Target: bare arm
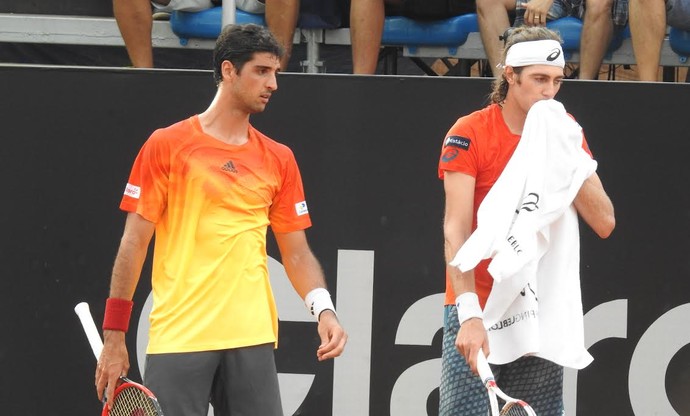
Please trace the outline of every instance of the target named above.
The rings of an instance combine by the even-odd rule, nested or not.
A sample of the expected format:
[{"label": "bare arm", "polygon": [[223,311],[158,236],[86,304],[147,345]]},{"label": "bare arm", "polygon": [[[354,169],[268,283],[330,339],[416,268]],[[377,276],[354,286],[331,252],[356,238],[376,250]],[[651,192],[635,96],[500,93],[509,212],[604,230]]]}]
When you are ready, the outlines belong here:
[{"label": "bare arm", "polygon": [[[320,264],[309,247],[304,230],[286,233],[274,233],[280,250],[283,265],[290,281],[300,297],[304,298],[313,289],[326,287],[324,276]],[[318,332],[322,342],[317,351],[317,357],[319,361],[337,357],[343,352],[348,336],[340,325],[336,316],[331,310],[325,310],[319,318]]]},{"label": "bare arm", "polygon": [[[155,224],[134,213],[128,213],[125,228],[114,264],[111,281],[110,297],[131,300],[140,276],[141,270],[146,257],[148,246],[153,235]],[[104,334],[104,347],[98,362],[95,378],[98,396],[101,401],[105,389],[109,404],[112,405],[113,394],[119,377],[126,374],[129,369],[129,361],[125,341],[125,332],[105,329]]]},{"label": "bare arm", "polygon": [[611,201],[605,191],[602,182],[595,172],[584,182],[575,199],[574,204],[579,214],[584,220],[601,238],[605,238],[609,237],[615,227],[615,220],[614,209]]},{"label": "bare arm", "polygon": [[[445,171],[444,187],[446,200],[444,223],[445,253],[446,264],[452,260],[460,248],[470,236],[472,227],[475,178],[462,173]],[[489,355],[489,346],[486,331],[480,318],[470,318],[462,324],[455,343],[459,351],[466,359],[472,370],[476,372],[476,357],[480,348],[484,349],[485,355]],[[466,292],[475,292],[474,270],[463,273],[455,267],[447,266],[447,271],[449,275],[454,292],[458,296]]]}]

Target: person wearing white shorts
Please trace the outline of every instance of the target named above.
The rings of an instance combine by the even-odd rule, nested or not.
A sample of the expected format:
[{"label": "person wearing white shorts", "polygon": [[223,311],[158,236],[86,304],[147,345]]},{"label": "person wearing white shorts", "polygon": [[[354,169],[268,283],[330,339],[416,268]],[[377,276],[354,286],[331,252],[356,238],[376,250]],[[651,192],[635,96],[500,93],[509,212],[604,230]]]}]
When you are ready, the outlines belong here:
[{"label": "person wearing white shorts", "polygon": [[213,7],[213,4],[211,0],[154,0],[150,2],[156,10],[162,12],[185,11],[194,12],[199,11]]},{"label": "person wearing white shorts", "polygon": [[[152,3],[155,8],[159,11],[168,12],[172,12],[177,10],[182,11],[188,11],[192,12],[207,9],[221,4],[221,1],[203,0],[153,0]],[[235,2],[236,8],[250,13],[259,14],[263,14],[265,11],[265,0],[236,0]]]}]

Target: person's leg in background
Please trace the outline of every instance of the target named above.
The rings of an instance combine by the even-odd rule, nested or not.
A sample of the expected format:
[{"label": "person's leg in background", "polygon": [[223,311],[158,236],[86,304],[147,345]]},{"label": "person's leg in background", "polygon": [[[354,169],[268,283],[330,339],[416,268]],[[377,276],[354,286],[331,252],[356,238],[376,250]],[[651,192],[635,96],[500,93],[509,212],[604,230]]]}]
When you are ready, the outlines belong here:
[{"label": "person's leg in background", "polygon": [[664,0],[630,0],[629,7],[629,24],[633,49],[640,81],[658,81],[658,71],[662,45],[666,32],[666,10]]},{"label": "person's leg in background", "polygon": [[508,12],[516,9],[516,0],[476,0],[479,29],[482,41],[486,55],[494,77],[498,77],[502,72],[502,68],[496,67],[500,61],[503,48],[503,42],[498,38],[511,26]]},{"label": "person's leg in background", "polygon": [[612,14],[613,0],[586,0],[582,31],[580,45],[580,60],[579,79],[597,79],[600,71],[603,59],[612,40],[614,26],[612,18]]},{"label": "person's leg in background", "polygon": [[159,11],[171,12],[175,10],[188,11],[199,11],[212,7],[213,3],[209,0],[113,0],[113,13],[125,45],[128,55],[133,66],[139,68],[151,68],[155,65],[153,61],[152,32],[153,20],[152,5]]},{"label": "person's leg in background", "polygon": [[133,66],[139,68],[153,68],[153,54],[151,37],[152,35],[152,13],[151,2],[148,0],[113,0],[113,10],[115,18],[125,44],[128,55]]},{"label": "person's leg in background", "polygon": [[385,15],[385,9],[384,0],[351,0],[350,22],[351,40],[352,49],[353,69],[353,74],[374,74],[377,68],[379,49],[380,51]]},{"label": "person's leg in background", "polygon": [[289,62],[292,49],[295,30],[299,14],[300,0],[268,0],[266,3],[265,17],[267,25],[278,41],[285,48],[285,54],[281,62],[281,69],[285,71]]}]

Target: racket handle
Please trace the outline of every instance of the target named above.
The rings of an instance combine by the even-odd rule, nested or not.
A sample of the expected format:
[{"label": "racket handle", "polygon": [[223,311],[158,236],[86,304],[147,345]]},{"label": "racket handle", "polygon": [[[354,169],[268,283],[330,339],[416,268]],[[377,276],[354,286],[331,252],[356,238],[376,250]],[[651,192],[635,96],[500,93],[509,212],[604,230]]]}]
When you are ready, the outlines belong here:
[{"label": "racket handle", "polygon": [[491,369],[484,353],[481,347],[478,352],[477,359],[477,368],[478,372],[483,384],[486,385],[490,381],[494,381],[494,377]]},{"label": "racket handle", "polygon": [[103,348],[103,344],[100,335],[92,317],[88,303],[82,302],[75,306],[74,310],[80,320],[96,359],[100,357],[101,352]]}]

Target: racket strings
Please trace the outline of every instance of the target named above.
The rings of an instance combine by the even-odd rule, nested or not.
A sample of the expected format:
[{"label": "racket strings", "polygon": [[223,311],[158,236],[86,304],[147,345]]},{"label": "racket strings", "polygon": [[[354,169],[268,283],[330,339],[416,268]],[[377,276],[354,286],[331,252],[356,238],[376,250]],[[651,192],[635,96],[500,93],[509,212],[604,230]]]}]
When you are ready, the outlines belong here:
[{"label": "racket strings", "polygon": [[110,409],[109,416],[160,416],[162,415],[157,406],[155,400],[151,398],[141,390],[135,387],[127,387],[120,391],[116,397],[112,408]]},{"label": "racket strings", "polygon": [[531,408],[526,405],[524,406],[519,403],[515,402],[509,402],[504,406],[500,412],[500,416],[530,416],[534,415],[534,412],[530,412]]}]

